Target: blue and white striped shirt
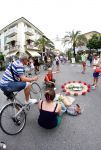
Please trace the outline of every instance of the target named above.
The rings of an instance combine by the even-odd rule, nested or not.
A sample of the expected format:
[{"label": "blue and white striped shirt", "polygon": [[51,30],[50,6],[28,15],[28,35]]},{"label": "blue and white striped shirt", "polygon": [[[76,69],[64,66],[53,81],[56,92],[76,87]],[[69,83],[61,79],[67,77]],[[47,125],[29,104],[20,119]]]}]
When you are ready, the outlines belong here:
[{"label": "blue and white striped shirt", "polygon": [[16,60],[18,61],[14,61],[12,64],[12,68],[14,75],[14,77],[13,79],[10,67],[11,67],[11,64],[9,65],[4,73],[2,78],[0,82],[2,84],[3,84],[14,81],[14,80],[14,78],[17,80],[18,81],[20,81],[20,76],[24,74],[25,70],[24,69],[24,65],[19,61],[21,60]]}]

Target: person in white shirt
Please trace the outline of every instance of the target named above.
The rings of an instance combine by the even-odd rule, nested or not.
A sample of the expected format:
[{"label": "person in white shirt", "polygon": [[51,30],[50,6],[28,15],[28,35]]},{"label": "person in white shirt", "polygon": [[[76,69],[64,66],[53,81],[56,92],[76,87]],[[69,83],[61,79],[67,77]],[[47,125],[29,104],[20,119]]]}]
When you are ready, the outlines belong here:
[{"label": "person in white shirt", "polygon": [[29,60],[30,65],[30,69],[31,71],[34,70],[34,63],[32,59]]},{"label": "person in white shirt", "polygon": [[59,68],[59,57],[57,55],[55,58],[57,69],[57,71],[61,70]]},{"label": "person in white shirt", "polygon": [[93,68],[94,72],[93,73],[93,82],[92,87],[95,88],[97,86],[98,82],[99,73],[97,71],[96,73],[96,68],[99,67],[100,67],[100,60],[97,55],[96,53],[94,56],[93,64]]}]

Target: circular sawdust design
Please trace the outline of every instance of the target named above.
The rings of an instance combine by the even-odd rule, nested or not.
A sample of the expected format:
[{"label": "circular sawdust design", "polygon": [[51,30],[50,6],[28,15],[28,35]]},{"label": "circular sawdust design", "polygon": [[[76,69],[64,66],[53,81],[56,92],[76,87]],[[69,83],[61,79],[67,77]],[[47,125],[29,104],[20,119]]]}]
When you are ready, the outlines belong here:
[{"label": "circular sawdust design", "polygon": [[88,92],[90,92],[90,85],[85,82],[77,81],[79,82],[73,81],[69,81],[68,83],[64,83],[62,86],[62,89],[64,93],[65,91],[66,95],[74,95],[72,96],[84,95]]}]

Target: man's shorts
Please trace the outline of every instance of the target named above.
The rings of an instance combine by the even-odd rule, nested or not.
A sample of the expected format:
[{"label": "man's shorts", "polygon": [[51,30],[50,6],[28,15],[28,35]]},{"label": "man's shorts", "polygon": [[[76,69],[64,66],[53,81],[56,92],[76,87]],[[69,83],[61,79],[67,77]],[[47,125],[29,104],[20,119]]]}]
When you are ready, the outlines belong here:
[{"label": "man's shorts", "polygon": [[93,75],[94,78],[98,78],[99,77],[99,73],[98,72],[94,72]]},{"label": "man's shorts", "polygon": [[1,90],[7,92],[5,91],[10,92],[15,92],[23,90],[26,86],[26,82],[11,82],[1,85],[0,86]]},{"label": "man's shorts", "polygon": [[86,67],[86,62],[83,61],[82,63],[83,67]]}]

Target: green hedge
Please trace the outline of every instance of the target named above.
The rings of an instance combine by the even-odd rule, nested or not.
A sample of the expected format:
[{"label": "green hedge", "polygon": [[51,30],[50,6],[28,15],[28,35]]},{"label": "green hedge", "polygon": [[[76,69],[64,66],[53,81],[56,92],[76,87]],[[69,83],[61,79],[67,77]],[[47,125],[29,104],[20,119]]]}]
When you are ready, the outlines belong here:
[{"label": "green hedge", "polygon": [[81,55],[78,53],[76,56],[76,62],[79,63],[81,62]]},{"label": "green hedge", "polygon": [[4,55],[0,54],[0,62],[1,60],[4,61]]}]

